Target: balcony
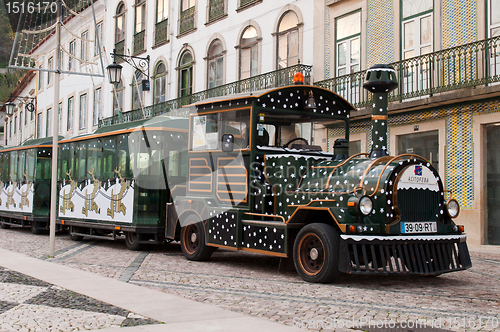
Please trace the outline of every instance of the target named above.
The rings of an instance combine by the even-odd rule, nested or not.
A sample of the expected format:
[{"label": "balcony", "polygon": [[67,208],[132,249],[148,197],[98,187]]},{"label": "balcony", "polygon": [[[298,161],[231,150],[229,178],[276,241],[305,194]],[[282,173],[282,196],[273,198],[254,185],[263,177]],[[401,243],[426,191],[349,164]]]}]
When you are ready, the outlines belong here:
[{"label": "balcony", "polygon": [[216,20],[222,17],[226,14],[225,11],[225,0],[210,0],[209,3],[209,14],[208,21],[211,22]]},{"label": "balcony", "polygon": [[155,24],[155,40],[154,42],[155,46],[163,43],[167,41],[168,39],[168,19],[166,19],[162,21]]},{"label": "balcony", "polygon": [[[125,39],[123,39],[123,40],[116,43],[115,42],[114,53],[119,54],[125,54]],[[118,62],[124,61],[119,58],[115,60]]]},{"label": "balcony", "polygon": [[[134,35],[133,44],[133,54],[136,55],[141,53],[145,51],[145,30],[144,30],[140,32],[139,32]],[[119,54],[123,54],[125,53],[121,53]]]},{"label": "balcony", "polygon": [[181,13],[180,18],[179,35],[180,35],[189,31],[195,28],[194,21],[195,23],[194,17],[195,19],[195,11],[196,7],[194,6],[182,12]]},{"label": "balcony", "polygon": [[[438,93],[493,83],[500,81],[500,36],[479,41],[396,62],[390,64],[395,70],[399,84],[398,88],[390,94],[389,101],[405,101],[420,97],[431,96]],[[371,104],[371,95],[362,87],[366,74],[366,70],[314,83],[316,85],[334,91],[346,99],[357,108],[363,108]]]},{"label": "balcony", "polygon": [[295,73],[302,72],[304,76],[304,84],[311,84],[311,76],[312,66],[299,64],[290,67],[259,75],[206,90],[201,91],[187,96],[174,99],[161,103],[123,113],[121,117],[117,115],[99,121],[99,127],[107,126],[120,123],[150,118],[161,114],[168,113],[173,116],[188,116],[183,109],[179,110],[182,106],[191,104],[208,98],[224,96],[233,94],[260,90],[285,86],[293,84],[293,77]]}]

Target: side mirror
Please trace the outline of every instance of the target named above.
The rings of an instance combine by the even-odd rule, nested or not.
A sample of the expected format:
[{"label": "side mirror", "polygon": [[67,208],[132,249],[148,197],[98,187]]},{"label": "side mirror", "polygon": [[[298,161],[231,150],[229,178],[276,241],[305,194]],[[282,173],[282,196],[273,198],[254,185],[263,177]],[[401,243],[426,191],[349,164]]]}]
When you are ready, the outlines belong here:
[{"label": "side mirror", "polygon": [[232,152],[234,149],[234,135],[230,134],[223,134],[222,139],[222,151],[225,152]]}]

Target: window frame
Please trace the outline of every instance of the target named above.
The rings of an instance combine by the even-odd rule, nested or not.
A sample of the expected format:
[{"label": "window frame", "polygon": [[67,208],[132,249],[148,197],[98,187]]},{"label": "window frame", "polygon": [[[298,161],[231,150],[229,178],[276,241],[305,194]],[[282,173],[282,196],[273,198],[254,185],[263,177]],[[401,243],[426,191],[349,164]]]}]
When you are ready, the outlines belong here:
[{"label": "window frame", "polygon": [[80,100],[79,105],[79,130],[82,130],[86,128],[86,123],[87,119],[86,114],[87,116],[87,108],[88,98],[87,93],[82,93],[84,94],[80,94],[79,99]]},{"label": "window frame", "polygon": [[68,104],[67,113],[67,131],[69,131],[73,129],[73,124],[74,102],[74,96],[72,96],[68,98],[67,106]]},{"label": "window frame", "polygon": [[[207,89],[215,88],[224,84],[224,73],[225,75],[224,66],[225,62],[224,59],[226,51],[224,49],[224,45],[220,39],[216,37],[210,44],[207,56]],[[219,43],[221,50],[219,53],[212,55],[211,54],[212,49],[217,46]],[[215,73],[214,80],[211,80],[211,67],[213,63],[215,66]],[[222,76],[218,77],[218,69],[222,70],[221,71],[221,75]],[[211,87],[212,81],[213,83]]]},{"label": "window frame", "polygon": [[[255,76],[259,74],[259,63],[260,59],[259,54],[259,48],[261,37],[260,39],[259,31],[254,24],[250,24],[244,28],[240,36],[239,43],[239,76],[238,76],[240,80],[248,78]],[[249,53],[248,59],[250,63],[249,66],[249,76],[243,77],[243,71],[242,73],[243,63],[243,54],[247,49]],[[255,40],[247,43],[243,45],[243,37],[249,28],[253,28],[256,32],[256,36]],[[255,53],[256,57],[256,68],[254,68],[252,64],[253,64],[252,60]]]},{"label": "window frame", "polygon": [[[194,57],[192,51],[188,49],[183,50],[179,59],[178,74],[178,97],[190,96],[193,92],[194,68]],[[181,64],[185,55],[189,53],[191,56],[191,60],[189,63]],[[183,73],[187,73],[189,81],[186,87],[184,87],[183,82]],[[184,91],[187,91],[187,93],[183,94]]]},{"label": "window frame", "polygon": [[[299,15],[293,10],[286,10],[281,16],[279,20],[277,25],[276,36],[276,70],[287,68],[296,64],[300,63],[300,54],[301,44],[299,27],[301,26]],[[280,31],[280,27],[283,20],[289,13],[293,13],[297,19],[297,23],[295,26],[282,31]],[[290,51],[290,38],[296,34],[297,40],[297,63],[293,64],[290,64],[292,59],[295,57],[289,57]],[[286,66],[281,68],[280,59],[280,41],[282,37],[286,37],[286,47],[287,51],[286,62]]]}]

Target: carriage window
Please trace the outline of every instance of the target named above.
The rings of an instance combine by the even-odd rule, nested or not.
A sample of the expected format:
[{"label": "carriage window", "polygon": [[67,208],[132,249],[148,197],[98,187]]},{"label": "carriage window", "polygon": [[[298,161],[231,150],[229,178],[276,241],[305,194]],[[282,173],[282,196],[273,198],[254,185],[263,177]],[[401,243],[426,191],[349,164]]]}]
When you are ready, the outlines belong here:
[{"label": "carriage window", "polygon": [[92,174],[95,178],[99,178],[101,175],[101,168],[102,162],[101,157],[102,145],[100,140],[91,140],[87,145],[87,172],[86,177],[89,179],[93,179]]},{"label": "carriage window", "polygon": [[15,182],[17,182],[17,164],[18,160],[17,155],[17,151],[13,151],[12,153],[11,151],[10,164],[10,169],[9,180],[11,180]]},{"label": "carriage window", "polygon": [[3,156],[2,167],[2,180],[4,183],[8,182],[9,178],[9,169],[10,159],[10,155],[11,154],[7,153]]},{"label": "carriage window", "polygon": [[122,177],[132,177],[133,175],[131,168],[131,166],[129,154],[128,135],[121,135],[118,139],[118,166],[120,169],[120,173]]},{"label": "carriage window", "polygon": [[78,181],[83,181],[86,177],[86,143],[81,143],[77,144],[75,159],[75,179]]},{"label": "carriage window", "polygon": [[50,180],[51,178],[51,156],[49,150],[41,149],[38,150],[36,169],[36,173],[35,176],[36,180]]},{"label": "carriage window", "polygon": [[26,171],[25,166],[25,151],[18,151],[18,166],[17,177],[18,181],[26,181],[25,172]]},{"label": "carriage window", "polygon": [[66,173],[70,168],[71,170],[70,145],[68,144],[62,144],[61,147],[59,162],[58,173],[59,171],[58,178],[61,179],[66,178]]},{"label": "carriage window", "polygon": [[186,135],[171,133],[166,136],[171,138],[170,139],[166,150],[168,151],[168,167],[168,176],[176,177],[179,176],[186,176],[188,167],[187,166],[187,151],[184,143],[186,139]]},{"label": "carriage window", "polygon": [[248,139],[249,125],[250,119],[249,110],[240,110],[238,111],[231,111],[194,116],[192,120],[193,135],[191,149],[194,151],[221,150],[221,140],[223,134],[234,134],[234,149],[243,149],[247,148],[249,143]]},{"label": "carriage window", "polygon": [[32,182],[34,181],[34,174],[35,154],[35,150],[33,149],[28,149],[26,153],[26,171],[27,181]]},{"label": "carriage window", "polygon": [[111,139],[107,138],[104,140],[103,147],[103,178],[115,178],[116,176],[114,171],[116,167],[116,139]]}]

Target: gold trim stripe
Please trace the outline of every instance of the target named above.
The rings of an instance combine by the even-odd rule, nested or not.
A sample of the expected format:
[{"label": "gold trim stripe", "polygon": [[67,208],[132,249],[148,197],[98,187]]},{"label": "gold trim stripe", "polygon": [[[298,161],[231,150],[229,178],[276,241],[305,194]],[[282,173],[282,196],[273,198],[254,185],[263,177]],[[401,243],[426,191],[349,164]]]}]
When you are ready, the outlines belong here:
[{"label": "gold trim stripe", "polygon": [[388,116],[386,115],[372,115],[371,119],[374,120],[387,120],[388,118]]}]

